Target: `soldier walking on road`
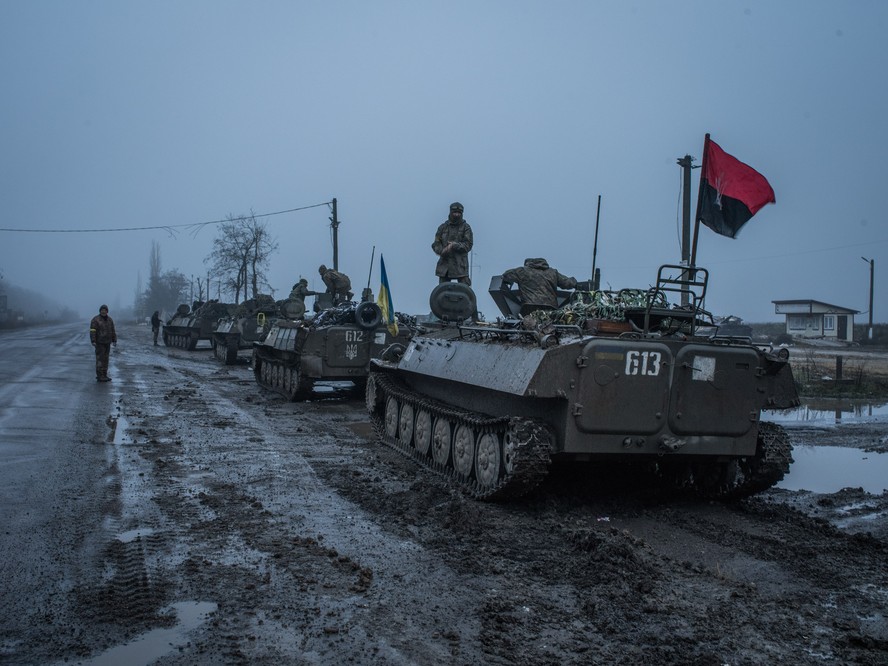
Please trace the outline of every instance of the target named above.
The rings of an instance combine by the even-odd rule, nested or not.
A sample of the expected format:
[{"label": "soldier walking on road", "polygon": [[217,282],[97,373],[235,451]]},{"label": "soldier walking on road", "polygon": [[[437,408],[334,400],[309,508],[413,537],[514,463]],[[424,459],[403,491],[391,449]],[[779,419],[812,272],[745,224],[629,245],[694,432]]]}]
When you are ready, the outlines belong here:
[{"label": "soldier walking on road", "polygon": [[470,286],[469,266],[468,255],[473,246],[473,235],[471,227],[463,218],[464,207],[461,203],[455,202],[450,205],[450,212],[447,220],[438,227],[432,247],[433,250],[439,257],[436,267],[436,274],[439,278],[439,283],[455,280]]},{"label": "soldier walking on road", "polygon": [[117,338],[113,320],[108,315],[108,306],[104,304],[100,306],[99,314],[92,318],[90,325],[90,340],[95,349],[96,361],[96,379],[100,382],[112,381],[107,373],[109,361],[110,347],[117,344]]},{"label": "soldier walking on road", "polygon": [[153,336],[153,342],[154,346],[158,346],[158,337],[160,329],[161,323],[161,319],[159,313],[159,311],[155,311],[152,315],[151,320],[151,324]]},{"label": "soldier walking on road", "polygon": [[329,269],[323,264],[319,266],[319,273],[323,281],[327,288],[326,293],[330,294],[333,300],[333,306],[352,301],[353,294],[350,279],[347,275],[333,269]]},{"label": "soldier walking on road", "polygon": [[505,271],[501,277],[504,284],[517,283],[522,303],[521,314],[527,314],[533,310],[546,309],[554,309],[558,307],[557,296],[557,288],[568,289],[576,289],[577,283],[575,278],[563,275],[554,268],[550,267],[545,258],[527,258],[522,266]]}]

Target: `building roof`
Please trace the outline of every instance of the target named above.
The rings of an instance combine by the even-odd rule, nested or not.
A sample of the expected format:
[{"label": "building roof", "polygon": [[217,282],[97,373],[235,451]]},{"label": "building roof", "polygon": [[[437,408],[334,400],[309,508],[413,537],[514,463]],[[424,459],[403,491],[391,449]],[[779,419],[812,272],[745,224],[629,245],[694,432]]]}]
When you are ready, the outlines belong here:
[{"label": "building roof", "polygon": [[[792,300],[773,300],[774,306],[789,305],[800,305],[808,307],[808,313],[814,313],[816,309],[818,314],[859,314],[858,310],[843,307],[811,299],[796,299]],[[787,314],[798,314],[796,312]]]}]

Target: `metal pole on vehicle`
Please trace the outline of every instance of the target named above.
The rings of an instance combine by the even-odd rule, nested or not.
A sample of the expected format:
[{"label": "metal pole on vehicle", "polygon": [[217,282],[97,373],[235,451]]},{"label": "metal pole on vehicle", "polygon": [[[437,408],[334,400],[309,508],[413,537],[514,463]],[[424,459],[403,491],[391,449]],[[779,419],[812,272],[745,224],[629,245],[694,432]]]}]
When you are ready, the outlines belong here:
[{"label": "metal pole on vehicle", "polygon": [[874,279],[874,259],[868,259],[864,257],[860,257],[866,262],[870,263],[870,274],[869,297],[868,320],[868,339],[871,341],[873,337],[873,301]]},{"label": "metal pole on vehicle", "polygon": [[333,269],[338,271],[338,228],[339,224],[337,212],[337,198],[332,198],[332,215],[329,219],[331,220],[331,226],[333,230]]},{"label": "metal pole on vehicle", "polygon": [[598,201],[594,236],[592,260],[592,272],[591,277],[593,290],[597,291],[599,287],[596,270],[596,263],[597,249],[601,203],[601,195],[598,195]]},{"label": "metal pole on vehicle", "polygon": [[[691,248],[690,202],[691,196],[691,173],[693,158],[687,154],[684,157],[677,160],[678,165],[682,168],[683,174],[682,205],[681,264],[685,266],[690,266]],[[689,295],[686,289],[681,290],[681,306],[687,306],[689,302]],[[685,280],[693,278],[687,271],[684,276]]]}]

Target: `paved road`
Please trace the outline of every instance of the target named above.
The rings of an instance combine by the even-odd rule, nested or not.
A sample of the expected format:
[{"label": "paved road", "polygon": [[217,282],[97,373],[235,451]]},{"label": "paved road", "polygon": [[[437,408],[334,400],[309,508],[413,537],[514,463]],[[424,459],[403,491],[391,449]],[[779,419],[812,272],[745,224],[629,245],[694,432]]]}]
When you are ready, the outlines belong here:
[{"label": "paved road", "polygon": [[115,484],[112,459],[113,449],[103,445],[110,437],[120,391],[111,383],[97,383],[94,379],[94,356],[85,325],[79,323],[0,332],[0,524],[4,525],[0,541],[0,580],[3,590],[3,602],[0,606],[0,660],[16,653],[14,626],[33,621],[36,616],[64,612],[68,592],[81,572],[81,565],[101,542],[109,487]]}]

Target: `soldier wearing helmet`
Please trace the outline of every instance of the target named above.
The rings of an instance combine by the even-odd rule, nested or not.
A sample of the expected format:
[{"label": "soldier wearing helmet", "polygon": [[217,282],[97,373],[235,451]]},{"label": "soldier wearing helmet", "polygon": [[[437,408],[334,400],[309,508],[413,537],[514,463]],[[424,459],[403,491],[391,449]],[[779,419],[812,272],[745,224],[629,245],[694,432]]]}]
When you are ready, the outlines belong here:
[{"label": "soldier wearing helmet", "polygon": [[329,269],[323,264],[319,266],[319,273],[323,282],[327,286],[326,293],[331,295],[334,305],[338,305],[342,303],[350,302],[353,297],[350,279],[347,275],[333,269]]},{"label": "soldier wearing helmet", "polygon": [[297,299],[304,301],[307,296],[316,295],[320,294],[322,292],[316,292],[308,289],[308,284],[307,279],[302,278],[295,284],[294,284],[288,298]]},{"label": "soldier wearing helmet", "polygon": [[471,227],[463,218],[464,207],[461,203],[455,202],[450,205],[449,218],[438,227],[432,247],[433,250],[439,257],[436,267],[436,274],[439,278],[439,283],[456,280],[458,282],[470,285],[468,254],[471,250],[473,245],[473,235]]}]

